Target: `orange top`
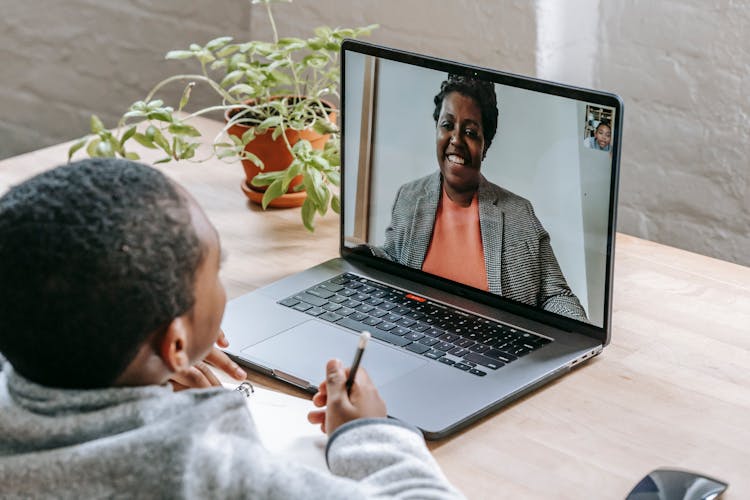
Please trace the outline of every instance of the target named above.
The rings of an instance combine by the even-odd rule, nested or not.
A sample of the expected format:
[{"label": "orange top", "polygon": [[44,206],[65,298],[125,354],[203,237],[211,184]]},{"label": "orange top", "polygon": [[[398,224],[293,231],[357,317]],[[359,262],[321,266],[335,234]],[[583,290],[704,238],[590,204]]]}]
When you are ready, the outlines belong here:
[{"label": "orange top", "polygon": [[463,207],[453,202],[443,189],[437,211],[431,241],[422,266],[423,271],[453,280],[483,290],[488,290],[488,285],[479,219],[478,200],[476,193],[469,207]]}]

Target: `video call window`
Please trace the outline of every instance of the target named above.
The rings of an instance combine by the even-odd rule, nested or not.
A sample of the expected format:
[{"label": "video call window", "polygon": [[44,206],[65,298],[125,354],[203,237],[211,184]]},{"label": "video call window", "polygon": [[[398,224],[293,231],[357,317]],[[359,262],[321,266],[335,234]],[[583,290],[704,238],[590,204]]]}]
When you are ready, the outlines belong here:
[{"label": "video call window", "polygon": [[581,139],[591,133],[589,120],[614,122],[614,109],[571,99],[350,52],[345,65],[346,90],[344,243],[351,249],[367,249],[372,255],[517,301],[598,326],[603,325],[612,155],[587,147]]}]

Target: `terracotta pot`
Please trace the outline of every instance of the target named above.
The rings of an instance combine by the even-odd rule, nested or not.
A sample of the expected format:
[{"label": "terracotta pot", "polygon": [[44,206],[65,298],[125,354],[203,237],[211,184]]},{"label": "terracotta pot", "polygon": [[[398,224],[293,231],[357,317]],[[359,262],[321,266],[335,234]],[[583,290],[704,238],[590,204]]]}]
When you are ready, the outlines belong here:
[{"label": "terracotta pot", "polygon": [[[280,171],[286,169],[293,160],[284,140],[280,136],[274,141],[272,137],[274,129],[270,128],[265,133],[257,135],[254,139],[246,145],[245,150],[257,156],[264,164],[263,170],[250,160],[243,159],[242,162],[246,177],[242,184],[242,190],[252,201],[260,205],[266,187],[256,187],[251,184],[252,179],[258,174],[262,172]],[[302,183],[302,175],[298,175],[290,183],[287,193],[271,201],[268,206],[279,208],[301,206],[306,198],[306,191],[293,192],[294,187]],[[314,149],[323,150],[331,134],[321,134],[311,129],[307,129],[299,131],[288,129],[284,132],[291,146],[301,139],[309,141]],[[228,133],[240,138],[251,127],[240,124],[234,124],[228,129]],[[330,108],[329,120],[335,123],[336,117],[335,107],[327,101],[322,102]],[[233,110],[227,110],[224,117],[228,122]]]}]

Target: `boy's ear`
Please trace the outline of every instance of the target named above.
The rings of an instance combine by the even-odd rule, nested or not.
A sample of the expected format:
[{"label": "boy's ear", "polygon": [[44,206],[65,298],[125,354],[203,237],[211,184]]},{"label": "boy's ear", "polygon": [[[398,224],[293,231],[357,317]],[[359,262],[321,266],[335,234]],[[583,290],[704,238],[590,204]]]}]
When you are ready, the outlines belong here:
[{"label": "boy's ear", "polygon": [[188,344],[188,325],[183,315],[172,320],[159,342],[158,349],[159,354],[165,364],[171,372],[175,373],[185,371],[190,367],[190,360],[187,352]]}]

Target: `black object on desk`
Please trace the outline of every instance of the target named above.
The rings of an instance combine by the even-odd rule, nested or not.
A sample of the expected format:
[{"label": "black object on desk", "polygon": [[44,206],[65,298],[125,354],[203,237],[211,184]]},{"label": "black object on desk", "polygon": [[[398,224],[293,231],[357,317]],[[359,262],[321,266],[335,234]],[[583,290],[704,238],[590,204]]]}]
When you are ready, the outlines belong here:
[{"label": "black object on desk", "polygon": [[627,496],[625,500],[716,500],[727,489],[728,483],[694,472],[670,469],[656,469],[642,479]]}]

